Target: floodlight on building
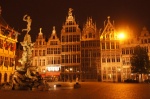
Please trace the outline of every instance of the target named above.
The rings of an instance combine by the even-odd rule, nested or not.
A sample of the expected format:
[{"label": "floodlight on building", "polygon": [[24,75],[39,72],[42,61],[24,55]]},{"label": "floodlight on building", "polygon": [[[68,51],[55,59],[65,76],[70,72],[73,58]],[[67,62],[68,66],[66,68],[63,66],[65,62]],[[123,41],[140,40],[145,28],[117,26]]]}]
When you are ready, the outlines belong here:
[{"label": "floodlight on building", "polygon": [[125,39],[125,33],[123,32],[121,32],[118,34],[118,38],[121,39]]}]

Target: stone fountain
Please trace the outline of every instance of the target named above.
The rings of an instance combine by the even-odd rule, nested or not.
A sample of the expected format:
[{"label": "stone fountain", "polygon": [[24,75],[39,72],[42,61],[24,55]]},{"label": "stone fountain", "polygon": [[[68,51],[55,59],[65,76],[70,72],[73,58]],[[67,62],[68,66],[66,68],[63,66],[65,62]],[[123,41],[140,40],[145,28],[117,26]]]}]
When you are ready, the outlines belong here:
[{"label": "stone fountain", "polygon": [[30,16],[26,15],[22,18],[24,19],[22,20],[27,22],[27,28],[22,30],[22,31],[26,31],[26,34],[25,34],[23,42],[20,42],[20,43],[23,48],[23,50],[22,57],[18,60],[21,64],[22,65],[18,67],[20,68],[17,68],[12,77],[12,80],[10,86],[11,84],[11,89],[16,90],[48,90],[49,87],[47,83],[42,78],[37,71],[37,67],[36,66],[32,66],[32,49],[34,45],[35,44],[31,42],[31,35],[30,37],[29,32],[31,29],[31,25],[32,19],[30,19]]}]

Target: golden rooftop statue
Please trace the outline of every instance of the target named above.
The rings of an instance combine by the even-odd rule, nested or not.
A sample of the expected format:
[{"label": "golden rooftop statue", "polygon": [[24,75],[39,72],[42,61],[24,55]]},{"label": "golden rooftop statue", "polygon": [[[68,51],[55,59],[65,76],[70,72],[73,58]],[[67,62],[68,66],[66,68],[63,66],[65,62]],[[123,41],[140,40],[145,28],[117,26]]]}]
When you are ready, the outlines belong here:
[{"label": "golden rooftop statue", "polygon": [[69,16],[72,16],[72,13],[73,9],[71,8],[69,8],[69,13],[68,11]]},{"label": "golden rooftop statue", "polygon": [[23,21],[26,21],[27,23],[27,28],[26,29],[22,29],[22,31],[27,31],[28,34],[31,29],[31,25],[32,19],[29,17],[31,16],[25,15],[24,14]]}]

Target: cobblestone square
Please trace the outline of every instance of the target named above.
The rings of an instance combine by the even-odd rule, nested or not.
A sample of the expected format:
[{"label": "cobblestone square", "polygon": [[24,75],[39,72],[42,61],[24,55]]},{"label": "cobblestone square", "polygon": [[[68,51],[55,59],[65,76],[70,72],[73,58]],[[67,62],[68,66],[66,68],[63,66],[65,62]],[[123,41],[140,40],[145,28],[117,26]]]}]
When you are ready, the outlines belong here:
[{"label": "cobblestone square", "polygon": [[61,88],[52,89],[48,91],[24,91],[16,90],[14,91],[0,90],[0,98],[3,99],[150,99],[150,94],[149,96],[150,90],[150,84],[142,83],[113,83],[95,82],[80,82],[82,88],[74,89],[73,86],[75,83],[71,82],[73,83],[56,82],[58,83],[49,83],[52,88],[54,84],[58,84],[62,85]]}]

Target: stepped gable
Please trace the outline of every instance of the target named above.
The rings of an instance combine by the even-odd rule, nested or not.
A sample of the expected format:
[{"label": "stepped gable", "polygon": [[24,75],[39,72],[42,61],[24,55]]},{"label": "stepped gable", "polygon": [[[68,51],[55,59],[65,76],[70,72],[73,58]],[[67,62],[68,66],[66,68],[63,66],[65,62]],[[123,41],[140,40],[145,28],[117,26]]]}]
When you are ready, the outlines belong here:
[{"label": "stepped gable", "polygon": [[93,21],[91,17],[87,18],[86,24],[83,26],[82,36],[82,40],[91,39],[91,40],[97,38],[99,39],[99,34],[97,32],[96,23],[93,23]]},{"label": "stepped gable", "polygon": [[56,45],[60,44],[60,41],[57,35],[55,28],[55,26],[53,26],[53,28],[52,33],[49,39],[48,40],[48,44],[49,46],[51,41],[55,41],[59,43],[56,43]]},{"label": "stepped gable", "polygon": [[104,20],[104,28],[102,32],[101,37],[104,39],[117,39],[117,33],[114,25],[114,21],[113,24],[110,22],[110,16],[108,16],[107,18],[107,22],[106,25]]},{"label": "stepped gable", "polygon": [[150,36],[149,32],[146,27],[143,27],[142,31],[141,32],[140,36],[142,37],[146,36],[144,37]]}]

